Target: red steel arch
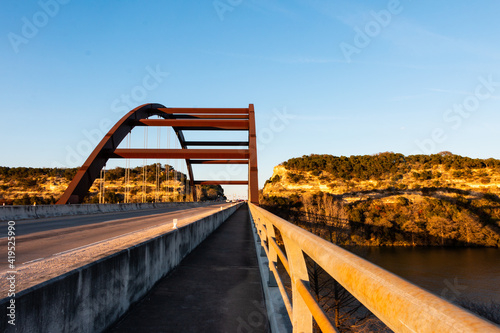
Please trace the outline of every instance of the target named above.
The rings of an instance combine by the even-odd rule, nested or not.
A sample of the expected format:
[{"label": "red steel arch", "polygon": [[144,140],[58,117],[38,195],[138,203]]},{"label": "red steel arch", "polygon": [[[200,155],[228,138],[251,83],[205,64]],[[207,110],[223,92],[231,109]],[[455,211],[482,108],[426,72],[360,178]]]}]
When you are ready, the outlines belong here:
[{"label": "red steel arch", "polygon": [[[249,201],[258,205],[258,186],[256,136],[254,108],[252,103],[248,108],[168,108],[160,104],[144,104],[132,110],[119,120],[100,142],[77,173],[60,199],[56,204],[81,203],[103,167],[110,158],[173,159],[185,159],[190,180],[190,186],[196,200],[196,184],[248,184]],[[118,149],[119,144],[135,126],[168,126],[173,128],[180,143],[181,149]],[[249,168],[248,181],[194,180],[192,164],[248,164]],[[185,141],[184,130],[240,130],[248,131],[248,141]],[[190,146],[206,146],[239,147],[235,149],[189,149]],[[147,119],[156,115],[164,119]]]}]

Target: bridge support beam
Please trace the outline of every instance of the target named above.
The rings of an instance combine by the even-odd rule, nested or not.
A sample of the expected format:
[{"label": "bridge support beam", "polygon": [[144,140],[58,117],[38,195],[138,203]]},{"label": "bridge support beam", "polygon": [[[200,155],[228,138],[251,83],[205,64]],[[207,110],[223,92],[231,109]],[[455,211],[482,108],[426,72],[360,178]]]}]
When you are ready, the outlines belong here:
[{"label": "bridge support beam", "polygon": [[254,105],[250,103],[249,108],[249,166],[249,172],[248,201],[256,205],[260,204],[259,203],[258,180],[257,154],[256,128],[255,123],[255,118]]}]

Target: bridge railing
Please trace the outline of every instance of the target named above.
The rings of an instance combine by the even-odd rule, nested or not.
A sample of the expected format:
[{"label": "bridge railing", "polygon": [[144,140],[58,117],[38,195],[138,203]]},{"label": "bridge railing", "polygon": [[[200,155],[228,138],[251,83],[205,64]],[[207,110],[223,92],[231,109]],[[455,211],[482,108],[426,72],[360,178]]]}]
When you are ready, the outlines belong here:
[{"label": "bridge railing", "polygon": [[[255,205],[249,203],[250,212],[260,238],[262,246],[269,260],[270,280],[275,279],[281,293],[295,332],[312,332],[313,317],[323,332],[338,332],[315,299],[309,287],[309,281],[304,252],[376,316],[395,332],[500,332],[498,327],[483,319],[444,300],[357,256]],[[277,268],[278,258],[290,277],[292,296],[290,301]],[[276,241],[275,227],[279,232],[284,242],[285,252],[281,250]]]}]

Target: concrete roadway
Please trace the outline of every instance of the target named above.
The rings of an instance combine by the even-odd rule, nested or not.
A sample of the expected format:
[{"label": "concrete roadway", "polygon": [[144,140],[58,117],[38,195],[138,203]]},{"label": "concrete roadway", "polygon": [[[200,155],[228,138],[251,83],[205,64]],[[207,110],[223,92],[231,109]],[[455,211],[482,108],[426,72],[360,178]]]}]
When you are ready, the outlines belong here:
[{"label": "concrete roadway", "polygon": [[[172,223],[173,219],[183,219],[209,212],[217,207],[231,205],[230,203],[220,203],[219,205],[177,210],[170,208],[164,208],[124,212],[88,215],[70,216],[31,220],[27,220],[16,222],[16,266],[50,257],[51,256],[97,242],[154,226],[167,223]],[[0,253],[6,254],[0,258],[0,272],[8,270],[7,255],[7,222],[1,224],[0,237]]]}]

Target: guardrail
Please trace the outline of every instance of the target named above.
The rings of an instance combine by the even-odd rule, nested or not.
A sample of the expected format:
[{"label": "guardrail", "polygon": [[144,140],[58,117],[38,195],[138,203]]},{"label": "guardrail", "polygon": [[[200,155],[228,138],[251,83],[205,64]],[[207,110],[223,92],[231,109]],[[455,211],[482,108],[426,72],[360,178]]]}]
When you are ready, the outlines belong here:
[{"label": "guardrail", "polygon": [[100,204],[82,204],[60,205],[14,205],[0,206],[0,221],[35,219],[52,217],[76,215],[82,215],[106,213],[161,208],[191,208],[216,204],[220,204],[220,202],[174,202],[144,203]]},{"label": "guardrail", "polygon": [[[255,205],[249,203],[250,212],[261,241],[261,245],[269,258],[270,281],[276,280],[292,323],[294,332],[312,332],[313,317],[323,332],[338,332],[314,298],[309,287],[309,278],[304,257],[304,252],[391,329],[396,332],[500,332],[500,328],[487,321],[432,294],[373,264]],[[277,269],[278,257],[282,263],[291,280],[292,300],[289,299]],[[276,242],[275,228],[279,231],[283,240],[286,254],[281,249]]]}]

